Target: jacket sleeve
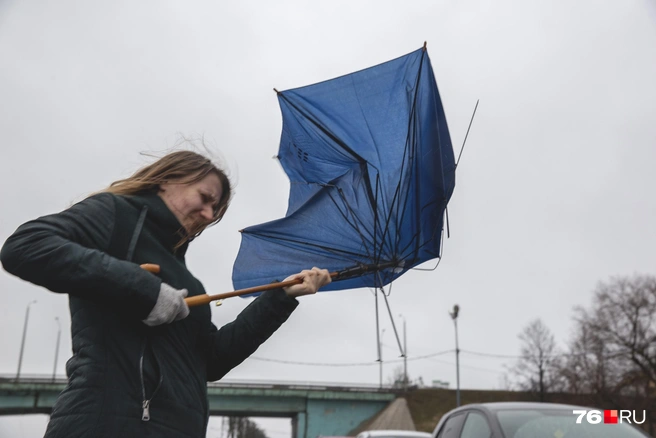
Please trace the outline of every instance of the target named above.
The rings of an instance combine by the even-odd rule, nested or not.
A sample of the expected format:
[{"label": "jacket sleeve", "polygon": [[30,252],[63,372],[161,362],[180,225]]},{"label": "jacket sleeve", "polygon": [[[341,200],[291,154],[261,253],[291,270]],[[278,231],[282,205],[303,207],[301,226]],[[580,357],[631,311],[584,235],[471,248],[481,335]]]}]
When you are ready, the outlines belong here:
[{"label": "jacket sleeve", "polygon": [[137,264],[112,257],[105,252],[109,247],[114,230],[115,216],[114,195],[104,193],[90,197],[60,213],[42,217],[22,225],[6,241],[0,252],[0,259],[5,270],[23,279],[58,293],[65,293],[115,307],[119,305],[141,319],[146,318],[156,301],[161,283],[159,278],[141,269]]},{"label": "jacket sleeve", "polygon": [[245,308],[234,321],[217,329],[213,324],[209,339],[208,365],[207,369],[208,381],[218,380],[256,351],[259,346],[263,343],[286,321],[298,304],[297,300],[286,295],[282,289],[275,289],[262,294]]}]

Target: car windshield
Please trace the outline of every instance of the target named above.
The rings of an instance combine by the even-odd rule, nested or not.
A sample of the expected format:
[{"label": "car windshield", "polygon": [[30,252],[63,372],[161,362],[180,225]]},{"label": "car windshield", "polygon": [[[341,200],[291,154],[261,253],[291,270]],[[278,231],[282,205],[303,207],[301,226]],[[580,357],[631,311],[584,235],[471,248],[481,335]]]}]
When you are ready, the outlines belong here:
[{"label": "car windshield", "polygon": [[647,436],[627,424],[591,424],[586,422],[584,418],[580,425],[576,423],[578,415],[573,414],[572,410],[532,409],[499,410],[496,415],[506,438],[643,438]]}]

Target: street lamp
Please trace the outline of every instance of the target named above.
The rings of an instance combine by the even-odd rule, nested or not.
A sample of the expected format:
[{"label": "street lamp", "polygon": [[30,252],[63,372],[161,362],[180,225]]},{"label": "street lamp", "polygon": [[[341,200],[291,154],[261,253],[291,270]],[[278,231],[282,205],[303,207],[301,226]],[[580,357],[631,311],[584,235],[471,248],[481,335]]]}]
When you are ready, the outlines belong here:
[{"label": "street lamp", "polygon": [[459,352],[458,339],[457,320],[459,312],[459,307],[457,304],[453,306],[453,311],[449,313],[454,323],[455,331],[456,356],[456,404],[458,408],[460,405],[460,394],[459,371]]},{"label": "street lamp", "polygon": [[60,343],[61,330],[61,326],[60,321],[58,317],[55,317],[55,321],[57,322],[58,327],[58,331],[56,344],[55,353],[54,365],[53,369],[52,382],[54,382],[56,377],[57,364],[59,347]]},{"label": "street lamp", "polygon": [[27,327],[28,323],[30,307],[31,305],[36,303],[38,301],[34,300],[29,302],[26,309],[26,313],[24,323],[24,327],[23,331],[20,351],[19,355],[18,370],[17,368],[16,380],[18,380],[20,376],[21,367],[22,365],[22,361],[26,336]]}]

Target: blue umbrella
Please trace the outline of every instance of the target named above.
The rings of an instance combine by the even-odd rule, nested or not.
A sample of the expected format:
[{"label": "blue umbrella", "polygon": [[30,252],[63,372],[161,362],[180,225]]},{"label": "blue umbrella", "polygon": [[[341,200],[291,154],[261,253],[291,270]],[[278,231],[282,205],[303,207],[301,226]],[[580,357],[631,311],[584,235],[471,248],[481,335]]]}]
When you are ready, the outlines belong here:
[{"label": "blue umbrella", "polygon": [[313,85],[278,92],[283,124],[278,158],[290,181],[288,209],[284,218],[243,229],[240,249],[233,268],[234,289],[253,288],[315,266],[333,271],[333,282],[321,290],[333,290],[364,287],[381,288],[415,266],[440,256],[446,206],[454,190],[456,166],[447,123],[425,44],[422,49],[373,67]]}]

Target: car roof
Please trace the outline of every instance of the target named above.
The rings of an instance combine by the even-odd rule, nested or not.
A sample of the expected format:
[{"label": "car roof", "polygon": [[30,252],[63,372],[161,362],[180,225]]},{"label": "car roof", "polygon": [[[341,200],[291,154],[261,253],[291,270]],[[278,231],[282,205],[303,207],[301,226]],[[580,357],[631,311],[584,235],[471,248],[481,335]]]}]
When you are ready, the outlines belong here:
[{"label": "car roof", "polygon": [[496,412],[506,410],[535,409],[539,409],[543,410],[547,409],[560,410],[587,409],[591,408],[574,405],[552,403],[530,402],[490,402],[488,403],[480,403],[464,405],[451,411],[450,413],[454,413],[458,411],[475,408],[492,412]]},{"label": "car roof", "polygon": [[375,438],[376,437],[386,436],[405,437],[422,437],[431,436],[431,434],[427,432],[412,431],[404,430],[367,430],[369,431],[364,431],[357,435],[362,437],[367,436]]},{"label": "car roof", "polygon": [[487,408],[493,411],[503,410],[510,409],[524,409],[528,408],[545,409],[567,409],[580,407],[580,406],[565,404],[550,403],[530,402],[492,402],[490,403],[483,403]]}]

